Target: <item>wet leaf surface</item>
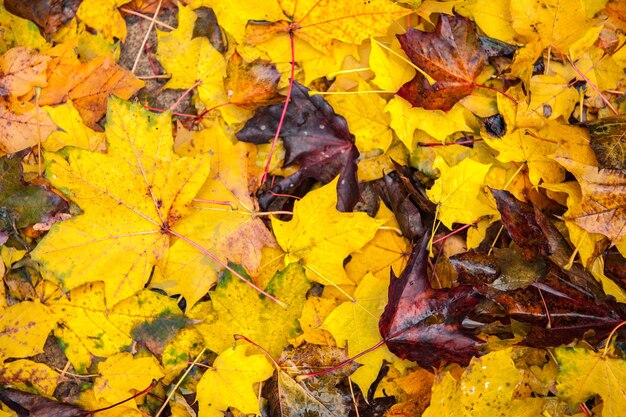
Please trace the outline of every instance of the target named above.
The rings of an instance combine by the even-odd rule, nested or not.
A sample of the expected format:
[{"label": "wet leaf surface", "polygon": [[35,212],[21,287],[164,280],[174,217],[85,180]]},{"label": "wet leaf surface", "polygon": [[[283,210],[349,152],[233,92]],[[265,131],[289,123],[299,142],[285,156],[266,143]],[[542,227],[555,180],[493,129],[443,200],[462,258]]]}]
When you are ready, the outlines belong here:
[{"label": "wet leaf surface", "polygon": [[[358,188],[356,174],[356,159],[359,153],[344,118],[337,114],[321,95],[309,95],[310,90],[295,82],[294,88],[280,135],[283,140],[286,151],[284,166],[298,164],[301,168],[289,177],[276,181],[269,191],[264,192],[259,199],[261,207],[268,207],[275,198],[275,194],[289,194],[310,179],[318,180],[325,184],[331,181],[339,174],[337,189],[338,200],[337,209],[341,211],[351,211],[358,200]],[[238,140],[259,144],[266,143],[274,137],[284,107],[283,103],[260,108],[237,135]]]},{"label": "wet leaf surface", "polygon": [[481,340],[462,329],[461,324],[463,320],[481,298],[471,286],[461,285],[455,288],[437,289],[432,288],[427,275],[427,261],[428,255],[427,246],[429,239],[428,233],[415,248],[407,265],[398,279],[392,274],[389,290],[389,302],[380,318],[379,329],[389,349],[399,357],[414,361],[424,368],[436,367],[444,361],[463,364],[467,364],[473,356],[478,356]]}]

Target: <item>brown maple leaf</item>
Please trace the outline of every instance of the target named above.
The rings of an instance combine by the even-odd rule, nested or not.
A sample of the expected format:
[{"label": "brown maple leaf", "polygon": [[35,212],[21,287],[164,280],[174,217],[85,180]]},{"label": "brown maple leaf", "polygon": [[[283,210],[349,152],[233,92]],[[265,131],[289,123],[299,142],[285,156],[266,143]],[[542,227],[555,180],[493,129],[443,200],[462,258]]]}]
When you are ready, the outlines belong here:
[{"label": "brown maple leaf", "polygon": [[397,93],[416,107],[421,107],[432,110],[437,109],[448,111],[462,98],[472,93],[475,86],[474,80],[481,72],[486,62],[486,54],[481,48],[479,40],[470,21],[464,17],[441,15],[434,32],[424,32],[410,27],[405,35],[398,35],[402,48],[413,63],[435,80],[435,84],[431,85],[423,74],[418,72],[412,80],[403,85]]},{"label": "brown maple leaf", "polygon": [[626,237],[626,171],[619,169],[600,169],[594,166],[586,165],[568,158],[556,157],[556,160],[576,177],[581,186],[582,198],[578,205],[570,208],[567,220],[572,221],[590,233],[599,233],[608,237],[613,244]]}]

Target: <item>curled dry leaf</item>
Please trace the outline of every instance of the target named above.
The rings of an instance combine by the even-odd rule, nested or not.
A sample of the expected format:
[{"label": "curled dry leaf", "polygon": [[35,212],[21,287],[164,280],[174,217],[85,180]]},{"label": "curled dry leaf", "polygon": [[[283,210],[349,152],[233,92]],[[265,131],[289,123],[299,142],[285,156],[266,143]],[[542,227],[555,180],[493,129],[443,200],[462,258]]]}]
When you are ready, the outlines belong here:
[{"label": "curled dry leaf", "polygon": [[229,102],[236,105],[246,108],[255,108],[261,105],[268,105],[277,95],[277,88],[280,75],[276,68],[275,64],[259,59],[246,63],[240,55],[235,51],[229,60],[226,69],[227,75],[224,81],[224,87],[229,97]]}]

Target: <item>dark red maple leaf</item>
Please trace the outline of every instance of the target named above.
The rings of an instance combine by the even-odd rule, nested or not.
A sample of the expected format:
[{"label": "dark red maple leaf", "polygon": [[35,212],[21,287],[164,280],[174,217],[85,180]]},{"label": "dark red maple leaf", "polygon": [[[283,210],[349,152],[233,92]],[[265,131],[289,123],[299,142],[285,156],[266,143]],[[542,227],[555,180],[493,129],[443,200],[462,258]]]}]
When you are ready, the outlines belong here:
[{"label": "dark red maple leaf", "polygon": [[379,321],[379,330],[390,351],[401,358],[417,362],[421,367],[428,368],[439,365],[443,361],[458,363],[467,365],[472,357],[480,355],[479,346],[485,342],[463,330],[461,322],[480,300],[480,295],[471,286],[461,285],[454,288],[433,289],[427,277],[427,264],[429,235],[426,233],[419,244],[415,247],[406,267],[398,279],[392,271],[389,289],[389,301]]},{"label": "dark red maple leaf", "polygon": [[[290,176],[276,182],[270,190],[262,194],[259,199],[261,207],[266,208],[274,201],[276,194],[291,194],[308,180],[314,179],[325,184],[331,181],[339,174],[339,179],[337,187],[338,198],[337,209],[341,211],[351,211],[359,198],[356,172],[359,153],[354,143],[354,136],[350,133],[346,120],[335,112],[322,96],[318,95],[309,96],[309,89],[295,82],[284,122],[280,132],[286,151],[284,166],[298,164],[300,169]],[[254,115],[236,135],[238,140],[258,144],[267,143],[275,135],[284,105],[283,103],[259,108]]]},{"label": "dark red maple leaf", "polygon": [[435,80],[435,84],[431,85],[423,74],[418,72],[414,79],[403,85],[397,93],[401,97],[405,99],[415,106],[432,110],[437,109],[448,111],[462,98],[472,93],[475,84],[474,80],[480,74],[487,60],[487,56],[483,49],[471,23],[468,19],[457,16],[450,16],[441,14],[434,32],[424,32],[410,27],[405,34],[397,36],[403,49],[411,61]]},{"label": "dark red maple leaf", "polygon": [[526,287],[508,291],[504,291],[494,288],[491,284],[500,274],[500,268],[493,256],[471,252],[450,257],[451,263],[459,275],[459,279],[462,283],[471,285],[484,296],[500,305],[508,317],[524,324],[529,328],[522,342],[523,345],[539,348],[555,347],[582,338],[588,330],[594,330],[597,341],[601,339],[626,318],[626,312],[624,305],[605,295],[601,298],[573,282],[568,273],[546,258],[547,270],[545,275]]}]

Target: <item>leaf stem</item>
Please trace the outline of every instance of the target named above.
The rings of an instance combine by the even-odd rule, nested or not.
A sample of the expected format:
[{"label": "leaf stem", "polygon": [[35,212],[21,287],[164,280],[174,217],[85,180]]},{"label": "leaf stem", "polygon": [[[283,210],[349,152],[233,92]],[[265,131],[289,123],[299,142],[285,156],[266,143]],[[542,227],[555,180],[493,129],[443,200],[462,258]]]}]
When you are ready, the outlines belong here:
[{"label": "leaf stem", "polygon": [[625,325],[626,325],[626,321],[623,321],[613,329],[609,335],[605,344],[604,350],[602,356],[605,357],[607,356],[608,352],[609,345],[611,340],[613,336],[619,328]]},{"label": "leaf stem", "polygon": [[299,382],[309,378],[323,375],[337,370],[353,362],[357,359],[374,350],[385,344],[387,342],[383,339],[382,339],[373,346],[361,352],[350,358],[331,368],[316,372],[297,376],[295,379]]},{"label": "leaf stem", "polygon": [[212,259],[232,274],[257,291],[273,301],[285,309],[289,306],[272,295],[255,285],[255,284],[244,277],[226,263],[220,259],[201,245],[185,236],[167,227],[166,232],[167,233],[180,239],[193,246]]},{"label": "leaf stem", "polygon": [[174,30],[177,29],[163,22],[157,20],[152,17],[146,15],[133,10],[122,7],[118,9],[125,13],[133,15],[144,19],[152,22],[155,24],[163,27],[170,30]]},{"label": "leaf stem", "polygon": [[200,358],[208,348],[204,347],[201,351],[190,365],[185,372],[179,379],[175,385],[170,391],[168,395],[160,408],[157,412],[154,417],[159,417],[167,405],[170,401],[174,394],[178,389],[182,382],[193,368],[198,362]]},{"label": "leaf stem", "polygon": [[160,11],[162,4],[163,0],[159,0],[154,14],[144,38],[140,47],[132,68],[131,71],[134,74],[136,70],[138,63],[144,48],[149,38],[151,32],[155,24],[156,18]]},{"label": "leaf stem", "polygon": [[95,410],[93,410],[87,415],[92,415],[98,412],[106,411],[131,400],[144,394],[150,391],[155,388],[158,382],[159,381],[153,380],[151,384],[148,387],[141,391],[128,398],[106,407]]}]

